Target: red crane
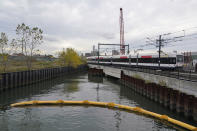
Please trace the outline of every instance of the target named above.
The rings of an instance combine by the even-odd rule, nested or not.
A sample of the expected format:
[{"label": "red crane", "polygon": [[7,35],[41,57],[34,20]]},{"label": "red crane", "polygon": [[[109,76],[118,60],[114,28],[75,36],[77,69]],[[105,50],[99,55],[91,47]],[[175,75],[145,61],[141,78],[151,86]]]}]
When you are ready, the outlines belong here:
[{"label": "red crane", "polygon": [[124,44],[125,46],[124,37],[124,24],[123,15],[123,11],[121,7],[120,10],[120,17],[119,21],[120,27],[120,54],[124,55],[125,53],[125,47]]}]

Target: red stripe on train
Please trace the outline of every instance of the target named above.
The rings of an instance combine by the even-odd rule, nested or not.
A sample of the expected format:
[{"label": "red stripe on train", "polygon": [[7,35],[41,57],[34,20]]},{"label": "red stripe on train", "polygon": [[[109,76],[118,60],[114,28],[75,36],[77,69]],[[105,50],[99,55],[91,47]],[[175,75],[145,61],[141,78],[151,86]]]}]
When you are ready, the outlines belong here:
[{"label": "red stripe on train", "polygon": [[152,56],[141,56],[141,58],[152,58]]},{"label": "red stripe on train", "polygon": [[[98,59],[103,59],[103,57],[99,57],[100,58]],[[98,58],[98,57],[96,58],[97,60]]]},{"label": "red stripe on train", "polygon": [[120,56],[121,59],[129,58],[127,56]]}]

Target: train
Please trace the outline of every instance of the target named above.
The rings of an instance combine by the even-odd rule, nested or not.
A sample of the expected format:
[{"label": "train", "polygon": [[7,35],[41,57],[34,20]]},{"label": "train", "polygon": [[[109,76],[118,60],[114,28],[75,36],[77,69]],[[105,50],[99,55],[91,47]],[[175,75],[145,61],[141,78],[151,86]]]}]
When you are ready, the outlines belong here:
[{"label": "train", "polygon": [[160,65],[159,62],[159,58],[158,54],[132,55],[123,55],[105,56],[95,56],[87,57],[87,63],[92,64],[97,64],[97,63],[105,65],[110,65],[126,67],[133,67],[148,68],[152,69],[171,70],[182,70],[182,69],[184,65],[184,56],[181,54],[174,54],[170,53],[172,54],[162,54],[160,57]]}]

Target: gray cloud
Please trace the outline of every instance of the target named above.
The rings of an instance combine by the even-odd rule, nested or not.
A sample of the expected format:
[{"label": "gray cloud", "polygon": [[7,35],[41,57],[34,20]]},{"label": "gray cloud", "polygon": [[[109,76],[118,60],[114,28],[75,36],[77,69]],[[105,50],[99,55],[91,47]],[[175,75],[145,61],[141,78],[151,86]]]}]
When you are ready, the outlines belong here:
[{"label": "gray cloud", "polygon": [[[24,22],[28,25],[33,26],[37,26],[43,29],[45,34],[45,43],[40,48],[45,49],[48,53],[57,51],[64,47],[72,47],[82,51],[90,51],[93,45],[97,44],[98,42],[111,43],[119,43],[119,8],[122,7],[124,12],[125,30],[125,39],[126,43],[131,43],[135,45],[141,44],[135,40],[150,36],[180,30],[191,27],[196,26],[197,19],[196,15],[197,9],[197,0],[167,0],[163,1],[153,0],[115,0],[98,0],[100,1],[87,0],[47,0],[0,0],[0,31],[6,32],[10,35],[14,35],[14,31],[17,24]],[[187,50],[194,50],[189,46]],[[184,50],[181,47],[180,50]]]}]

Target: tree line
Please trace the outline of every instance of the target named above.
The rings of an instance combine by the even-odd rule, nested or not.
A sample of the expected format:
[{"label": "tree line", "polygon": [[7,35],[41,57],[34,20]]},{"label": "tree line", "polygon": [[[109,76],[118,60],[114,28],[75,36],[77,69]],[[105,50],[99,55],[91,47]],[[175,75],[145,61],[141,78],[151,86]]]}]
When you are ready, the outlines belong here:
[{"label": "tree line", "polygon": [[[33,55],[36,54],[37,50],[37,47],[43,43],[43,30],[37,27],[32,27],[28,26],[23,23],[17,26],[15,32],[16,30],[16,38],[9,40],[7,34],[3,32],[1,32],[0,37],[0,66],[2,70],[1,72],[6,72],[8,63],[9,63],[9,59],[8,59],[10,55],[17,52],[21,54],[21,55],[25,57],[25,62],[27,69],[27,70],[31,70],[32,68]],[[79,65],[84,63],[86,61],[81,57],[79,56],[77,52],[73,49],[72,48],[68,48],[66,49],[61,50],[63,51],[58,52],[58,60],[53,62],[57,62],[59,66],[71,66],[76,67]]]}]

